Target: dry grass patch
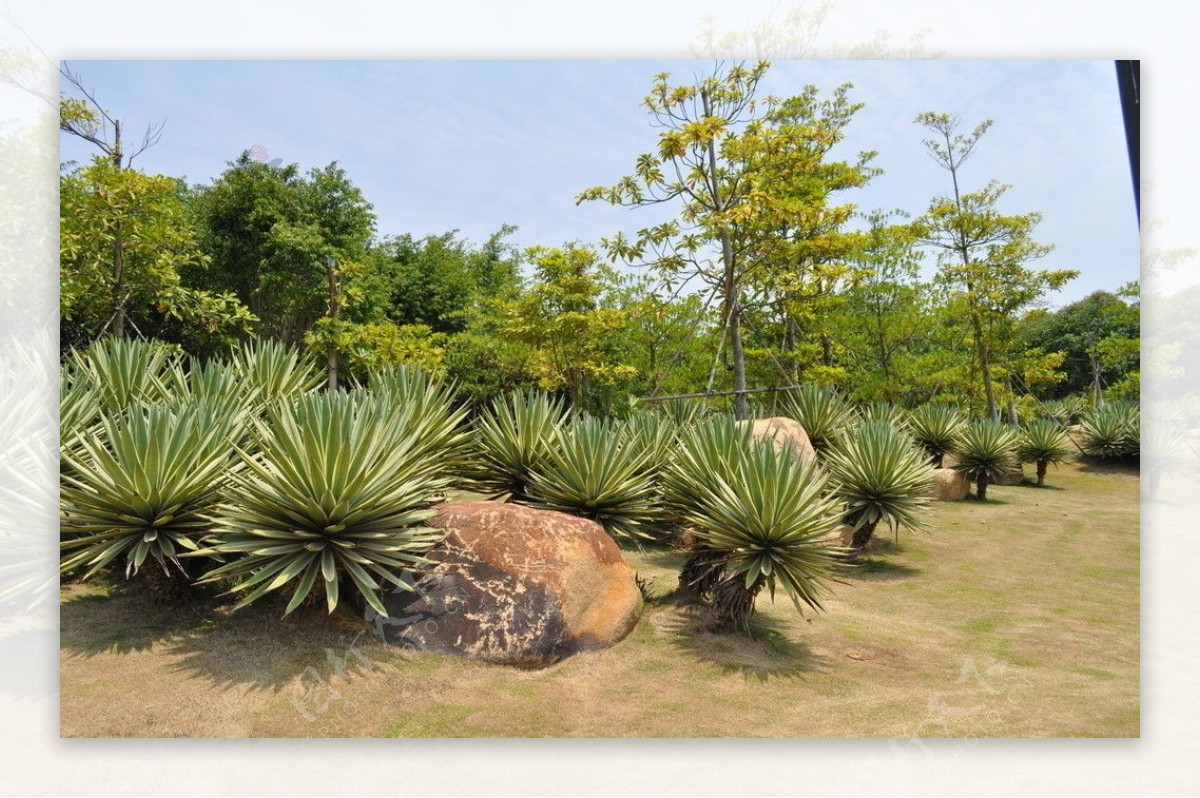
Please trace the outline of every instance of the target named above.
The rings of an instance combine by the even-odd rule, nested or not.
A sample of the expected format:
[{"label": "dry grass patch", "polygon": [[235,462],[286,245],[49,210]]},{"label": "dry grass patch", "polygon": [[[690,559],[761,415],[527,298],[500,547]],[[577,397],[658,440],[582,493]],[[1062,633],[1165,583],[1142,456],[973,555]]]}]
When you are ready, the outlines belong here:
[{"label": "dry grass patch", "polygon": [[752,638],[705,633],[696,608],[671,595],[683,556],[669,552],[626,553],[639,575],[652,580],[654,597],[632,634],[612,649],[578,655],[541,671],[520,671],[374,644],[368,627],[347,611],[329,618],[317,610],[301,610],[281,621],[282,607],[269,602],[234,613],[211,597],[176,610],[153,609],[135,589],[66,585],[62,605],[61,727],[63,736],[876,736],[1137,736],[1139,729],[1138,481],[1135,471],[1070,464],[1051,471],[1048,486],[991,487],[988,502],[937,503],[929,532],[884,539],[844,581],[823,615],[801,617],[783,596],[774,605],[761,595]]}]

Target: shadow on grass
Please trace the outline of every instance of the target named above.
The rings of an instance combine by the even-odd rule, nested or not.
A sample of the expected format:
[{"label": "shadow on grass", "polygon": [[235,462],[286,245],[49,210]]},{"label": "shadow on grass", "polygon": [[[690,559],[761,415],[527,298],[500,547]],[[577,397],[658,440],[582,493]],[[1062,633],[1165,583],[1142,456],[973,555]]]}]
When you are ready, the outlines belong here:
[{"label": "shadow on grass", "polygon": [[355,651],[376,643],[368,624],[354,615],[348,606],[329,616],[323,607],[301,607],[285,618],[283,601],[269,597],[233,613],[231,599],[217,595],[215,590],[199,590],[176,606],[156,605],[143,589],[121,585],[109,595],[83,596],[62,602],[60,613],[60,647],[73,656],[128,655],[152,650],[170,660],[168,667],[180,675],[201,678],[222,689],[245,687],[260,690],[277,690],[311,668],[322,678],[337,670],[352,669],[363,658],[356,658]]},{"label": "shadow on grass", "polygon": [[827,664],[827,659],[814,654],[806,643],[794,639],[795,630],[777,619],[757,613],[752,617],[749,634],[737,632],[715,632],[708,629],[708,609],[675,593],[673,600],[677,607],[672,617],[664,626],[674,647],[701,661],[715,666],[724,674],[739,674],[749,679],[764,681],[774,678],[798,678],[807,673],[823,670]]},{"label": "shadow on grass", "polygon": [[921,569],[911,566],[897,563],[871,556],[860,556],[856,561],[849,563],[839,574],[840,578],[852,580],[881,582],[888,581],[896,581],[911,578],[922,573]]},{"label": "shadow on grass", "polygon": [[185,635],[196,633],[208,625],[216,622],[215,599],[209,594],[198,591],[197,595],[172,606],[156,604],[143,586],[123,583],[110,587],[108,591],[72,596],[60,604],[60,647],[74,656],[90,657],[102,654],[124,654],[148,651],[155,645]]},{"label": "shadow on grass", "polygon": [[1079,470],[1084,472],[1098,474],[1120,474],[1134,476],[1140,476],[1140,465],[1139,458],[1117,459],[1101,459],[1088,456],[1079,459]]}]

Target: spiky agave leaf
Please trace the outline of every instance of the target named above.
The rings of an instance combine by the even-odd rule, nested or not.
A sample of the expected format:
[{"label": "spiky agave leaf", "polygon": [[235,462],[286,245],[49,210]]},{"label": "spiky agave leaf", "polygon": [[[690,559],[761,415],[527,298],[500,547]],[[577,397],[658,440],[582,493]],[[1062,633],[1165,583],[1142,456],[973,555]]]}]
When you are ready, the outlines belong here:
[{"label": "spiky agave leaf", "polygon": [[713,416],[691,427],[683,430],[674,454],[664,469],[662,477],[665,502],[670,509],[682,517],[695,509],[712,494],[721,475],[731,472],[745,460],[753,446],[752,429],[750,425],[737,423],[732,416]]},{"label": "spiky agave leaf", "polygon": [[60,368],[59,436],[60,446],[60,472],[68,469],[67,460],[62,453],[69,451],[79,453],[79,436],[98,422],[100,411],[100,400],[89,379],[75,370],[69,363],[63,363]]},{"label": "spiky agave leaf", "polygon": [[248,393],[252,391],[258,409],[284,399],[288,400],[315,391],[322,381],[322,374],[315,366],[311,358],[295,349],[270,339],[259,339],[244,344],[233,352],[230,361],[233,368]]},{"label": "spiky agave leaf", "polygon": [[558,444],[552,448],[542,463],[531,471],[527,492],[531,505],[574,514],[597,521],[615,538],[632,540],[656,538],[656,525],[662,520],[661,499],[649,467],[650,450],[632,445],[611,424],[592,418],[583,418],[556,432]]},{"label": "spiky agave leaf", "polygon": [[1087,403],[1081,396],[1068,396],[1060,399],[1043,402],[1042,411],[1046,418],[1058,422],[1062,427],[1077,423],[1087,410]]},{"label": "spiky agave leaf", "polygon": [[443,533],[420,525],[436,512],[429,507],[440,499],[447,482],[429,456],[415,447],[404,429],[393,423],[384,406],[369,395],[335,394],[305,395],[296,401],[270,407],[265,420],[255,419],[257,451],[239,451],[245,470],[233,476],[214,533],[217,542],[204,552],[237,558],[205,574],[204,581],[238,580],[231,592],[244,594],[235,607],[243,607],[271,592],[289,586],[292,594],[284,613],[290,613],[320,585],[330,612],[337,606],[343,581],[385,617],[388,612],[377,594],[384,583],[411,590],[403,575],[427,561],[421,556],[442,539]]},{"label": "spiky agave leaf", "polygon": [[221,360],[202,361],[197,358],[189,358],[185,367],[183,362],[177,360],[168,369],[163,380],[168,395],[176,401],[199,401],[221,409],[226,413],[234,416],[246,413],[257,413],[262,407],[260,388],[251,381],[244,380],[232,364]]},{"label": "spiky agave leaf", "polygon": [[1136,404],[1124,402],[1114,402],[1087,412],[1082,421],[1082,443],[1084,451],[1091,456],[1109,459],[1138,456],[1140,448],[1140,410]]},{"label": "spiky agave leaf", "polygon": [[907,418],[907,425],[914,438],[926,451],[936,465],[940,466],[944,454],[954,451],[958,444],[966,422],[956,406],[945,404],[925,404],[909,412]]},{"label": "spiky agave leaf", "polygon": [[957,454],[959,461],[955,468],[967,474],[976,484],[978,498],[985,499],[987,486],[1013,470],[1018,464],[1019,436],[1013,428],[988,419],[973,421],[965,427]]},{"label": "spiky agave leaf", "polygon": [[803,426],[815,450],[820,455],[831,446],[843,432],[855,422],[855,411],[842,395],[831,389],[808,383],[787,394],[784,401],[785,412]]},{"label": "spiky agave leaf", "polygon": [[706,406],[694,400],[676,398],[652,404],[651,412],[670,421],[678,428],[684,428],[700,421],[706,416]]},{"label": "spiky agave leaf", "polygon": [[527,488],[531,473],[543,463],[555,445],[555,432],[566,420],[566,410],[563,402],[536,391],[512,393],[495,398],[476,421],[475,457],[471,471],[473,488],[497,497],[509,493],[511,500],[519,502],[527,499]]},{"label": "spiky agave leaf", "polygon": [[1049,419],[1042,419],[1025,427],[1022,432],[1018,450],[1021,461],[1035,463],[1037,470],[1037,484],[1043,484],[1048,465],[1063,462],[1071,453],[1073,449],[1070,439],[1057,421]]},{"label": "spiky agave leaf", "polygon": [[671,417],[642,411],[634,414],[617,425],[617,431],[621,438],[623,448],[630,457],[645,457],[645,469],[656,482],[661,480],[661,475],[676,449],[681,429],[680,425]]},{"label": "spiky agave leaf", "polygon": [[861,407],[859,419],[860,423],[879,422],[889,424],[897,430],[911,436],[912,431],[909,425],[909,418],[902,408],[889,402],[874,402]]},{"label": "spiky agave leaf", "polygon": [[417,455],[435,457],[443,469],[457,476],[464,471],[470,448],[470,436],[465,424],[467,410],[465,406],[456,406],[453,385],[404,365],[370,372],[368,379],[368,389],[379,398],[395,423],[407,429]]},{"label": "spiky agave leaf", "polygon": [[85,568],[85,579],[124,554],[127,577],[137,572],[149,556],[166,570],[169,563],[184,571],[178,556],[197,549],[200,538],[211,528],[210,515],[218,501],[222,485],[231,472],[234,459],[231,440],[236,434],[235,421],[216,407],[200,402],[185,405],[139,408],[101,417],[99,424],[79,434],[77,446],[62,451],[68,468],[61,476],[62,571]]},{"label": "spiky agave leaf", "polygon": [[95,342],[85,351],[74,350],[67,358],[74,372],[91,386],[102,410],[110,414],[122,411],[134,404],[155,404],[172,398],[164,378],[175,360],[170,348],[162,343],[122,338],[109,337]]},{"label": "spiky agave leaf", "polygon": [[829,478],[832,496],[845,505],[844,520],[855,529],[855,546],[860,548],[866,545],[876,525],[882,520],[898,527],[918,528],[924,525],[922,514],[928,509],[933,470],[924,451],[886,422],[865,422],[848,433],[843,440],[825,459],[825,468]]},{"label": "spiky agave leaf", "polygon": [[723,555],[723,576],[716,589],[714,609],[718,625],[747,628],[755,594],[765,586],[773,600],[776,588],[781,586],[798,609],[823,609],[821,600],[835,579],[844,551],[827,543],[841,522],[836,501],[825,495],[825,479],[814,467],[792,458],[787,452],[776,452],[771,445],[755,445],[742,462],[730,461],[728,469],[700,491],[704,494],[687,518],[708,550]]}]

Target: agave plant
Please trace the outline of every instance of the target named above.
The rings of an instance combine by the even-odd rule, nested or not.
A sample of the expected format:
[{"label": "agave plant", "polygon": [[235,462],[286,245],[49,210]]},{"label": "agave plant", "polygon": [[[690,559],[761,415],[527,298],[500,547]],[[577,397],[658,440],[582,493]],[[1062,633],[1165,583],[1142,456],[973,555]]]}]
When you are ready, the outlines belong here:
[{"label": "agave plant", "polygon": [[423,456],[435,456],[442,467],[452,474],[459,475],[465,469],[470,447],[470,437],[465,425],[467,410],[464,406],[456,406],[453,386],[420,371],[400,366],[371,372],[368,378],[369,390],[381,400],[394,423],[406,429],[417,454]]},{"label": "agave plant", "polygon": [[668,420],[680,429],[691,425],[703,419],[707,413],[704,405],[694,400],[676,398],[654,404],[651,412]]},{"label": "agave plant", "polygon": [[645,468],[656,481],[660,479],[662,473],[675,451],[681,429],[680,425],[670,417],[642,411],[634,414],[620,424],[618,428],[624,450],[632,457],[645,457]]},{"label": "agave plant", "polygon": [[889,402],[873,402],[861,408],[860,418],[863,423],[878,422],[889,424],[899,431],[911,433],[908,416],[901,408]]},{"label": "agave plant", "polygon": [[[717,491],[721,475],[732,473],[743,464],[754,444],[750,425],[736,423],[732,416],[713,416],[693,426],[682,430],[676,450],[662,473],[664,505],[671,523],[679,528],[685,526],[688,514],[696,510]],[[708,548],[702,540],[698,540],[690,547],[691,553],[680,572],[679,585],[682,590],[694,592],[702,597],[710,597],[724,576],[723,568],[724,554]]]},{"label": "agave plant", "polygon": [[94,343],[85,351],[73,350],[68,359],[72,370],[90,385],[102,410],[109,413],[117,413],[135,404],[153,404],[172,398],[164,380],[175,359],[169,347],[160,343],[123,338],[109,337]]},{"label": "agave plant", "polygon": [[956,448],[966,422],[956,407],[944,404],[925,404],[909,412],[907,418],[907,425],[916,441],[923,447],[936,467],[941,467],[944,455]]},{"label": "agave plant", "polygon": [[233,417],[248,412],[257,412],[261,406],[260,389],[252,382],[243,380],[234,367],[226,362],[216,361],[203,362],[196,358],[190,358],[185,369],[183,362],[175,361],[168,369],[163,380],[167,395],[177,401],[200,401],[220,409]]},{"label": "agave plant", "polygon": [[719,557],[720,577],[711,591],[714,626],[747,630],[758,593],[765,588],[774,600],[776,588],[780,586],[802,613],[804,605],[817,611],[842,559],[843,551],[827,543],[840,522],[836,501],[824,495],[825,479],[816,469],[767,444],[755,444],[744,458],[729,458],[727,468],[698,492],[701,498],[686,516],[709,557]]},{"label": "agave plant", "polygon": [[322,382],[322,376],[311,360],[294,349],[274,340],[260,339],[244,344],[232,353],[231,364],[247,392],[253,392],[256,410],[282,399],[289,399],[313,392]]},{"label": "agave plant", "polygon": [[179,557],[198,548],[199,539],[211,528],[210,515],[219,500],[220,489],[232,470],[234,421],[218,408],[201,402],[181,406],[134,408],[119,414],[103,415],[97,425],[78,434],[75,446],[62,450],[68,467],[61,476],[62,572],[85,569],[85,580],[119,557],[124,556],[127,578],[137,573],[150,558],[167,574],[171,565],[184,577],[187,572]]},{"label": "agave plant", "polygon": [[1082,420],[1082,444],[1086,454],[1096,457],[1110,459],[1138,456],[1140,447],[1140,411],[1136,404],[1124,402],[1114,402],[1089,411]]},{"label": "agave plant", "polygon": [[869,543],[877,524],[883,520],[895,527],[917,528],[924,524],[920,514],[928,508],[933,470],[924,451],[887,422],[873,421],[863,423],[848,433],[843,441],[826,457],[825,466],[831,484],[831,495],[845,505],[843,520],[854,529],[852,547],[862,551]]},{"label": "agave plant", "polygon": [[370,396],[335,394],[305,395],[294,403],[281,403],[269,409],[265,420],[254,419],[257,452],[239,452],[245,468],[232,477],[214,534],[215,542],[201,553],[236,558],[206,573],[203,581],[237,580],[230,592],[243,594],[235,608],[243,607],[273,591],[290,586],[287,615],[322,587],[330,613],[335,609],[344,583],[383,616],[388,613],[377,594],[385,583],[411,590],[405,574],[427,561],[421,556],[440,540],[443,533],[420,525],[435,513],[430,508],[447,485],[431,458],[420,450],[403,428],[393,423],[384,405]]},{"label": "agave plant", "polygon": [[527,489],[530,503],[536,506],[570,513],[597,521],[614,537],[627,540],[654,539],[655,525],[662,519],[661,500],[649,467],[651,449],[630,445],[610,424],[593,418],[583,418],[556,433],[558,444],[550,449],[543,461],[532,469]]},{"label": "agave plant", "polygon": [[[100,414],[100,400],[90,381],[76,371],[68,364],[60,366],[59,425],[60,451],[77,451],[78,438],[83,432],[95,424]],[[60,456],[60,471],[68,468],[66,459]]]},{"label": "agave plant", "polygon": [[1022,462],[1032,462],[1036,464],[1037,484],[1044,485],[1048,465],[1062,462],[1071,454],[1072,448],[1071,441],[1056,420],[1042,419],[1029,425],[1023,430],[1018,453]]},{"label": "agave plant", "polygon": [[802,425],[818,455],[824,453],[855,420],[855,410],[837,391],[809,383],[787,394],[784,403],[786,413]]},{"label": "agave plant", "polygon": [[973,421],[964,428],[960,447],[957,453],[960,462],[955,467],[975,482],[977,498],[985,501],[987,486],[1013,470],[1018,463],[1019,436],[1011,427],[986,419]]},{"label": "agave plant", "polygon": [[1081,396],[1068,396],[1063,398],[1046,402],[1042,406],[1043,414],[1047,419],[1058,422],[1059,426],[1067,426],[1077,423],[1087,410],[1087,404]]},{"label": "agave plant", "polygon": [[472,484],[477,490],[497,496],[509,494],[513,502],[528,501],[527,489],[531,472],[542,464],[555,445],[555,431],[565,422],[566,410],[563,403],[539,392],[516,392],[494,399],[477,420],[476,455],[472,471]]},{"label": "agave plant", "polygon": [[681,432],[675,453],[664,469],[662,477],[665,504],[682,517],[696,508],[713,493],[722,474],[731,473],[744,462],[753,445],[752,430],[749,425],[737,423],[732,416],[714,416]]}]

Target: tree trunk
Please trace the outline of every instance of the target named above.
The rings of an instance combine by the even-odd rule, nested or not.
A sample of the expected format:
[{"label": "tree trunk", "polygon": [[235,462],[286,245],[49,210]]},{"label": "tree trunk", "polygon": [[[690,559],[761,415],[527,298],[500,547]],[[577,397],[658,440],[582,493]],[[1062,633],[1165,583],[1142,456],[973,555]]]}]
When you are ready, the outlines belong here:
[{"label": "tree trunk", "polygon": [[852,540],[852,547],[858,550],[865,550],[872,538],[874,530],[878,521],[873,521],[856,528],[853,533]]},{"label": "tree trunk", "polygon": [[977,477],[976,486],[976,497],[981,501],[986,500],[986,492],[989,481],[986,474],[981,474]]},{"label": "tree trunk", "polygon": [[748,589],[745,585],[745,580],[743,574],[734,574],[720,582],[715,588],[712,603],[712,625],[714,630],[723,631],[749,631],[749,622],[755,608],[755,599],[763,584],[763,577],[759,577]]},{"label": "tree trunk", "polygon": [[740,307],[735,296],[731,305],[730,316],[730,335],[733,364],[734,390],[739,392],[735,394],[734,415],[737,420],[746,420],[749,416],[748,398],[745,392],[747,386],[746,381],[744,348],[741,334],[740,313]]},{"label": "tree trunk", "polygon": [[125,290],[124,277],[124,244],[120,224],[118,220],[114,231],[113,256],[113,274],[112,299],[114,311],[112,317],[112,335],[119,338],[124,336],[124,322],[125,318],[124,307],[125,301],[124,294]]},{"label": "tree trunk", "polygon": [[701,545],[689,558],[682,567],[679,578],[679,587],[681,591],[694,593],[702,597],[711,595],[722,579],[724,555]]},{"label": "tree trunk", "polygon": [[1044,460],[1038,460],[1037,463],[1037,472],[1036,470],[1037,480],[1036,484],[1040,486],[1044,484],[1045,477],[1047,470],[1048,462]]}]

